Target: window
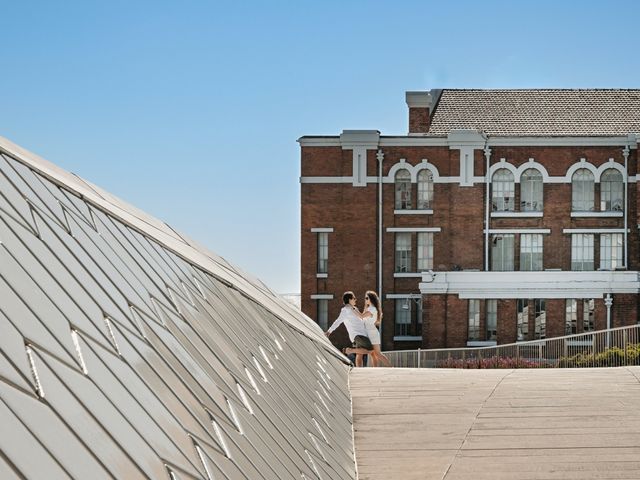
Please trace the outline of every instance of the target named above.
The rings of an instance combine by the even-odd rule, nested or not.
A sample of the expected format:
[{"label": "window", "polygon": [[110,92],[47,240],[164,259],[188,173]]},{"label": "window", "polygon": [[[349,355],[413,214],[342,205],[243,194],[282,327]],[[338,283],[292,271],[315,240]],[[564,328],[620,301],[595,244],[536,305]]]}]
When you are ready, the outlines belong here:
[{"label": "window", "polygon": [[521,176],[520,190],[521,188],[520,209],[522,211],[543,211],[543,179],[541,173],[535,169],[527,169]]},{"label": "window", "polygon": [[317,299],[317,321],[322,330],[325,331],[328,329],[328,299]]},{"label": "window", "polygon": [[476,341],[480,340],[480,301],[476,299],[470,299],[468,302],[468,341]]},{"label": "window", "polygon": [[407,232],[400,233],[396,233],[396,265],[395,272],[411,272],[411,233]]},{"label": "window", "polygon": [[534,303],[535,307],[535,322],[534,339],[544,339],[546,336],[546,318],[545,299],[536,299]]},{"label": "window", "polygon": [[426,271],[433,268],[433,233],[419,232],[417,235],[417,269],[419,272]]},{"label": "window", "polygon": [[528,299],[517,299],[517,341],[522,341],[527,340],[528,334],[528,320],[529,314]]},{"label": "window", "polygon": [[590,332],[595,330],[594,319],[595,303],[594,299],[583,299],[583,326],[584,332]]},{"label": "window", "polygon": [[567,299],[565,306],[565,335],[577,334],[578,313],[577,300],[575,299]]},{"label": "window", "polygon": [[395,299],[395,336],[422,336],[422,302],[420,298]]},{"label": "window", "polygon": [[423,169],[418,173],[417,180],[417,209],[431,209],[432,207],[434,187],[432,173],[427,169]]},{"label": "window", "polygon": [[496,341],[497,339],[497,299],[491,299],[486,301],[486,339]]},{"label": "window", "polygon": [[494,174],[492,178],[492,211],[513,211],[514,209],[515,186],[513,173],[506,169],[499,169]]},{"label": "window", "polygon": [[571,266],[571,270],[576,271],[590,271],[594,270],[594,234],[572,234]]},{"label": "window", "polygon": [[514,271],[514,234],[494,234],[492,237],[491,253],[492,271]]},{"label": "window", "polygon": [[395,176],[395,209],[412,209],[411,192],[411,176],[409,171],[405,169],[400,169]]},{"label": "window", "polygon": [[520,239],[520,271],[539,271],[543,269],[543,234],[521,234]]},{"label": "window", "polygon": [[572,211],[594,211],[594,175],[587,169],[579,169],[573,174],[572,181]]},{"label": "window", "polygon": [[600,199],[601,211],[623,211],[623,177],[621,173],[614,169],[606,169],[601,176],[601,194]]},{"label": "window", "polygon": [[319,232],[317,235],[317,244],[318,258],[317,273],[328,273],[328,232]]},{"label": "window", "polygon": [[619,267],[623,267],[623,234],[615,233],[617,234],[600,234],[600,269],[607,270],[614,270]]}]

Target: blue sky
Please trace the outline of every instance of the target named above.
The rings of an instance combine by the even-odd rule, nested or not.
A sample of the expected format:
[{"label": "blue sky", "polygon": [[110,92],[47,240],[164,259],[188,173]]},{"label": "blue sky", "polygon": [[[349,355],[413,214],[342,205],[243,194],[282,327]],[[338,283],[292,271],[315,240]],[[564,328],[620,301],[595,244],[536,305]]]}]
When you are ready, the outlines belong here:
[{"label": "blue sky", "polygon": [[267,282],[279,292],[299,292],[299,149],[295,139],[304,134],[337,134],[344,128],[376,128],[384,134],[405,134],[407,129],[405,90],[451,87],[486,88],[558,87],[638,87],[639,72],[636,3],[628,1],[588,2],[559,1],[501,2],[315,1],[266,2],[162,1],[117,1],[2,2],[0,36],[0,135],[93,182],[159,218]]}]

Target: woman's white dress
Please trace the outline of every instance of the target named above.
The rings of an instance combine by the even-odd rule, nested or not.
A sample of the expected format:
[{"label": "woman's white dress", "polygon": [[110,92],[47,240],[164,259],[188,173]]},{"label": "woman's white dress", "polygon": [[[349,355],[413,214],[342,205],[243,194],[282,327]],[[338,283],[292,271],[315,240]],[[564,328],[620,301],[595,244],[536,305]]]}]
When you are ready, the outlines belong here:
[{"label": "woman's white dress", "polygon": [[377,310],[374,306],[370,305],[366,311],[369,311],[372,315],[363,319],[367,332],[368,337],[373,345],[380,345],[380,335],[378,330],[375,325],[377,317]]}]

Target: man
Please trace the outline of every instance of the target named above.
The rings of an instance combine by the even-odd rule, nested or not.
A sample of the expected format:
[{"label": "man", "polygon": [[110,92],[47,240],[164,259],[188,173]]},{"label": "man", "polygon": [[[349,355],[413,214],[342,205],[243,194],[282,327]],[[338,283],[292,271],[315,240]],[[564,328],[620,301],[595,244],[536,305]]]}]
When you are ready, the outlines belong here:
[{"label": "man", "polygon": [[342,350],[346,355],[353,354],[361,354],[357,357],[356,364],[357,367],[362,367],[362,355],[366,355],[372,353],[373,347],[368,337],[365,325],[361,318],[360,313],[356,307],[357,300],[353,292],[348,291],[343,294],[343,301],[344,305],[338,317],[324,334],[328,336],[343,323],[344,323],[353,347]]}]

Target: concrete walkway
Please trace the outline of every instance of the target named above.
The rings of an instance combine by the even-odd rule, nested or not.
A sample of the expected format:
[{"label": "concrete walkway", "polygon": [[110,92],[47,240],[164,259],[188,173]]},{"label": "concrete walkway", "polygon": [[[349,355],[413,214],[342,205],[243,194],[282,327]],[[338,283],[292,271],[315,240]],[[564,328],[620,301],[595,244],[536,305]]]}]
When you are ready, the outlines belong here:
[{"label": "concrete walkway", "polygon": [[357,461],[360,479],[485,480],[539,480],[640,479],[640,366],[602,369],[481,370],[355,368],[350,375]]}]

